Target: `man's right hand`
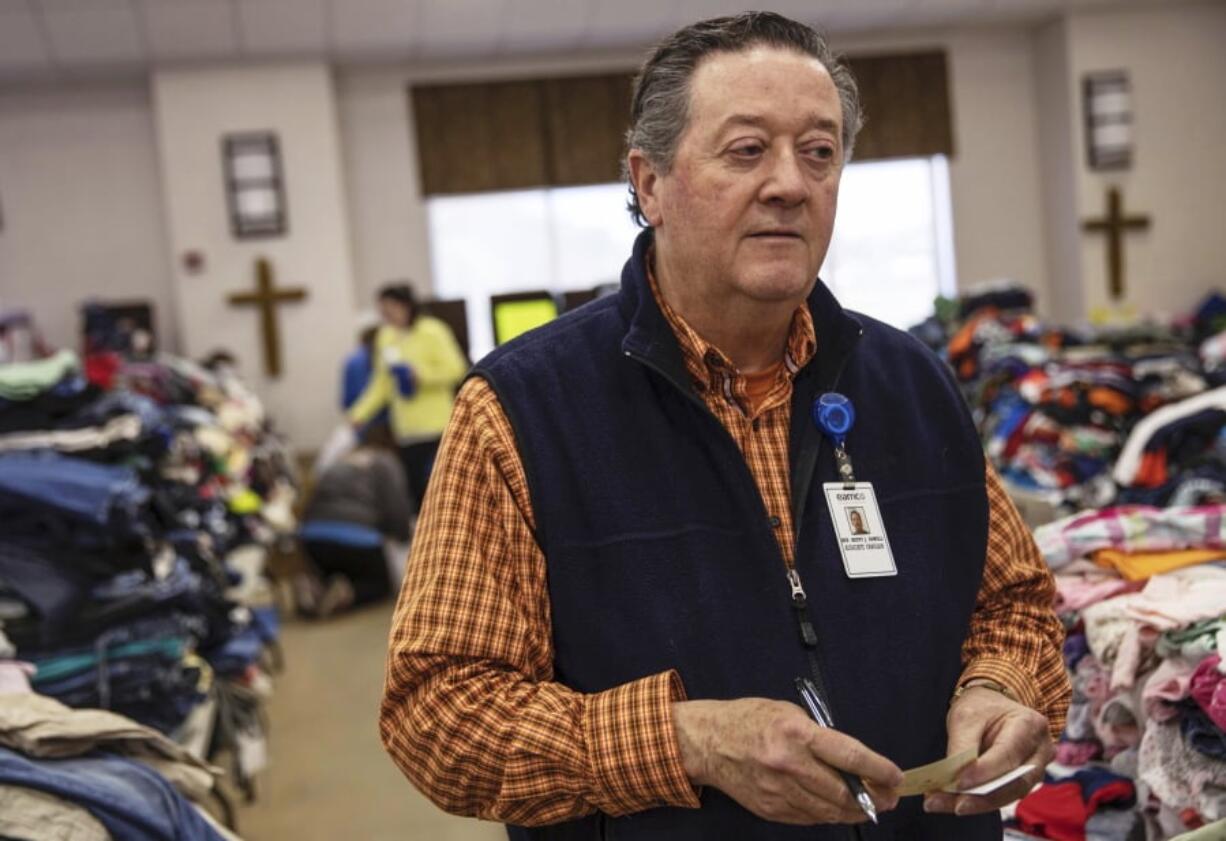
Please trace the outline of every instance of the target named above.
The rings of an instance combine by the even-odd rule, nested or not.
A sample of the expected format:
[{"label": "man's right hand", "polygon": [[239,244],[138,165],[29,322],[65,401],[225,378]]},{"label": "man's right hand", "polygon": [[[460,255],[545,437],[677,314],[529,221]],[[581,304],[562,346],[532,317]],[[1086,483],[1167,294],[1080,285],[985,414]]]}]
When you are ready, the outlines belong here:
[{"label": "man's right hand", "polygon": [[731,701],[689,701],[673,703],[673,713],[682,762],[691,783],[718,788],[762,819],[788,824],[859,823],[867,819],[835,769],[847,770],[863,780],[880,813],[894,808],[899,800],[895,791],[902,781],[901,769],[848,735],[816,725],[797,704],[750,697]]}]

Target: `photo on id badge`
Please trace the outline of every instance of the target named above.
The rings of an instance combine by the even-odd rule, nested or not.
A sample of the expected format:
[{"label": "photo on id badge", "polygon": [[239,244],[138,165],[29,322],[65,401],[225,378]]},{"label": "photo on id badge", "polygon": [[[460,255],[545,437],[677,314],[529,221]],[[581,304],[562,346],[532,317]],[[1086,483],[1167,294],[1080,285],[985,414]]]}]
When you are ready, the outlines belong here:
[{"label": "photo on id badge", "polygon": [[846,573],[851,578],[881,577],[897,575],[897,570],[885,528],[871,483],[863,482],[850,485],[842,483],[825,483],[824,488],[828,506]]},{"label": "photo on id badge", "polygon": [[847,512],[848,519],[851,529],[851,534],[854,536],[872,534],[866,524],[866,519],[863,507],[848,507]]}]

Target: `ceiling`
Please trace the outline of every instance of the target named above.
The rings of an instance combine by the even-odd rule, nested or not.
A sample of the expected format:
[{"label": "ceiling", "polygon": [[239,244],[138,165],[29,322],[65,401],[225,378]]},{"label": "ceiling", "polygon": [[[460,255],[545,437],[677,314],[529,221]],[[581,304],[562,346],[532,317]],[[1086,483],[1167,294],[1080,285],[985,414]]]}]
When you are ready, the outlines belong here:
[{"label": "ceiling", "polygon": [[[714,0],[0,0],[0,80],[132,74],[154,67],[203,62],[323,57],[341,63],[385,60],[421,62],[640,48],[689,21],[744,9],[744,1]],[[986,23],[1037,23],[1065,11],[1133,4],[1144,0],[774,0],[768,7],[838,32]]]}]

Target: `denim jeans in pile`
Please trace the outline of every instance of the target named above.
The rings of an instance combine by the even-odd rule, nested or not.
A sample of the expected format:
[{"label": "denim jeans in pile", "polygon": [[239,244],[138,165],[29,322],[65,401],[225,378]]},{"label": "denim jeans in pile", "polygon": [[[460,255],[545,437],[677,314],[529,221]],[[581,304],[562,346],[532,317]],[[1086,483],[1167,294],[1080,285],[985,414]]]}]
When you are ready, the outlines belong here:
[{"label": "denim jeans in pile", "polygon": [[131,759],[101,752],[74,759],[31,759],[6,748],[0,748],[0,784],[18,786],[43,791],[86,807],[106,828],[116,841],[221,841],[221,836],[207,824],[186,799],[157,772]]}]

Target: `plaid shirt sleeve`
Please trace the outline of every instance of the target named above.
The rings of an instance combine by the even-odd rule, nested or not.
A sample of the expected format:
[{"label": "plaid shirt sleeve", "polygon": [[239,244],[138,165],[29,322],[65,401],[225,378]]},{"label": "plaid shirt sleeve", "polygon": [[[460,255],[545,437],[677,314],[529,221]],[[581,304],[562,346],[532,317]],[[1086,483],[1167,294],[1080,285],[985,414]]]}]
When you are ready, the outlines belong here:
[{"label": "plaid shirt sleeve", "polygon": [[1054,579],[1042,558],[1031,533],[1005,491],[994,468],[988,465],[986,480],[989,508],[989,527],[987,557],[977,601],[962,653],[964,668],[960,684],[975,678],[991,679],[1007,687],[1018,700],[1046,715],[1054,740],[1063,730],[1072,691],[1061,653],[1065,632],[1052,607],[1055,591]]},{"label": "plaid shirt sleeve", "polygon": [[596,694],[582,694],[553,681],[553,649],[544,557],[532,534],[534,522],[525,476],[509,423],[488,383],[476,377],[462,387],[437,458],[393,620],[379,725],[382,741],[395,763],[422,792],[446,811],[521,825],[542,825],[576,818],[599,811],[618,816],[662,805],[698,808],[698,797],[682,769],[672,717],[672,703],[686,698],[677,672],[660,673]]}]

